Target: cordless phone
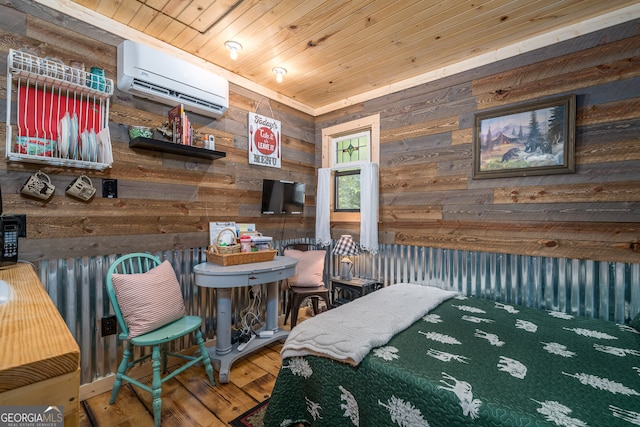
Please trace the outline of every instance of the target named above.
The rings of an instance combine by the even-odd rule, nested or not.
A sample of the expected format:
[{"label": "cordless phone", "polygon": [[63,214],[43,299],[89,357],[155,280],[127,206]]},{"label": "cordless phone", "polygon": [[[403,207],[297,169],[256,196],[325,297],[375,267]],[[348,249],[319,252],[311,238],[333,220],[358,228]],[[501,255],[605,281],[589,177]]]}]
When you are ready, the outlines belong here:
[{"label": "cordless phone", "polygon": [[18,237],[20,229],[20,222],[18,218],[11,216],[0,216],[0,243],[2,247],[2,251],[0,254],[0,267],[17,263],[18,259]]}]

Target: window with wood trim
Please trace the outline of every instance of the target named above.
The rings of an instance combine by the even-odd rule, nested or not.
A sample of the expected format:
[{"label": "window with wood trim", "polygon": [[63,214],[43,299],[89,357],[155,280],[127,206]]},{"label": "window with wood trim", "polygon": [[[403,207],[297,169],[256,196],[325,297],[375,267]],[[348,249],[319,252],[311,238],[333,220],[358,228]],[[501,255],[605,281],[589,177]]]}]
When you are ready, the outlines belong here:
[{"label": "window with wood trim", "polygon": [[360,170],[359,165],[369,162],[379,162],[379,115],[373,115],[349,122],[322,129],[323,145],[323,167],[334,168],[331,203],[331,219],[337,221],[360,221]]}]

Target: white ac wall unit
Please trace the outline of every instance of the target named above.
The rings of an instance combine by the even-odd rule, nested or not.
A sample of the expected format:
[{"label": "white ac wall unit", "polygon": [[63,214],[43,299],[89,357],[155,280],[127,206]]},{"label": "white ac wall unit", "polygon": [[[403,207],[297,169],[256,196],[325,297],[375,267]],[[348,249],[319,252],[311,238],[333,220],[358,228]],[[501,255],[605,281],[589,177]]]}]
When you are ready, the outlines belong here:
[{"label": "white ac wall unit", "polygon": [[133,41],[126,40],[117,47],[117,86],[119,90],[150,99],[172,106],[183,103],[185,110],[212,117],[219,118],[228,108],[229,85],[227,80],[195,65]]}]

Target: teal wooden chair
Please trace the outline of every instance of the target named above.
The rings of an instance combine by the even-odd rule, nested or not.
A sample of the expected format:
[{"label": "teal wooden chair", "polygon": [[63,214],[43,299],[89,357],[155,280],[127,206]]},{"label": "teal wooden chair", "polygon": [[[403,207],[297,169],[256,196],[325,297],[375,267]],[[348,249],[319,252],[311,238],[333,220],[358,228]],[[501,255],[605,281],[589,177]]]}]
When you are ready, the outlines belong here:
[{"label": "teal wooden chair", "polygon": [[[114,403],[124,380],[151,393],[153,397],[154,426],[160,426],[162,405],[161,396],[161,388],[163,383],[196,364],[202,361],[211,384],[215,386],[213,368],[200,329],[202,322],[201,317],[184,315],[179,318],[141,335],[131,337],[130,328],[136,325],[129,325],[125,319],[131,308],[122,300],[125,293],[118,286],[114,286],[114,274],[122,275],[139,274],[135,276],[117,276],[118,285],[124,279],[132,279],[127,292],[135,292],[138,278],[153,282],[147,279],[150,270],[161,265],[160,258],[144,253],[134,253],[118,258],[108,269],[106,280],[107,292],[120,328],[119,339],[126,341],[123,357],[118,369],[109,404]],[[200,355],[191,356],[167,352],[167,344],[194,331]],[[153,379],[150,387],[125,374],[128,369],[150,356],[152,360]],[[160,373],[165,373],[168,354],[189,361],[163,378]],[[145,347],[152,347],[152,353],[131,361],[134,346]],[[144,293],[153,289],[153,283],[145,283],[140,289],[140,293],[136,298],[144,297]],[[170,268],[170,274],[179,290],[172,289],[175,298],[175,292],[180,292],[173,270],[168,264],[165,269]],[[137,315],[144,317],[148,307],[136,310]],[[164,299],[167,293],[160,285],[158,291]],[[181,292],[179,293],[180,302],[184,308]],[[165,311],[163,306],[156,311]],[[129,324],[134,322],[129,316]],[[144,276],[139,273],[148,273]],[[162,284],[165,280],[159,280]]]}]

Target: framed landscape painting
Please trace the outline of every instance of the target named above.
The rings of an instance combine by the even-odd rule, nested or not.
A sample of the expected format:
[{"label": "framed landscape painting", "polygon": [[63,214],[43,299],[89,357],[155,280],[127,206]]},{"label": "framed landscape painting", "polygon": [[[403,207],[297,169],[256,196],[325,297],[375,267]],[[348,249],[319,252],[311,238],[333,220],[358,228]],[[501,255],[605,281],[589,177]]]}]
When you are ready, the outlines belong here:
[{"label": "framed landscape painting", "polygon": [[476,114],[473,138],[473,179],[556,174],[575,172],[575,126],[576,104],[575,95],[566,96],[483,112]]}]

